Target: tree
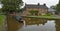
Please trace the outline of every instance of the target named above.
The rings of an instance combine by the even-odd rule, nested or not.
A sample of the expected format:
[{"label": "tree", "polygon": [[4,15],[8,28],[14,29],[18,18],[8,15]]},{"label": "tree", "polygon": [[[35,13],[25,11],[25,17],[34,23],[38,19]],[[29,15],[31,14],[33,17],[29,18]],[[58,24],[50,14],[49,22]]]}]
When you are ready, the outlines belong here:
[{"label": "tree", "polygon": [[31,15],[38,15],[38,11],[32,10],[30,12]]},{"label": "tree", "polygon": [[60,0],[58,5],[57,3],[56,11],[57,9],[57,12],[60,12]]},{"label": "tree", "polygon": [[0,11],[1,13],[1,8]]},{"label": "tree", "polygon": [[56,6],[52,6],[49,8],[56,9]]},{"label": "tree", "polygon": [[10,13],[18,11],[23,4],[22,0],[1,0],[1,4],[3,4],[2,11],[8,13]]},{"label": "tree", "polygon": [[[9,19],[14,18],[8,14],[10,14],[10,13],[18,11],[23,4],[21,3],[23,3],[22,0],[1,0],[2,1],[0,1],[2,5],[3,3],[2,10],[4,12],[6,12],[6,17],[7,25],[8,29],[6,30],[9,31],[9,28],[11,30],[9,24],[9,23],[11,20]],[[13,19],[11,23],[12,23],[14,19]],[[15,22],[15,21],[14,20],[14,22]],[[13,25],[12,24],[12,26],[13,26]],[[9,26],[9,27],[8,27],[8,26]]]}]

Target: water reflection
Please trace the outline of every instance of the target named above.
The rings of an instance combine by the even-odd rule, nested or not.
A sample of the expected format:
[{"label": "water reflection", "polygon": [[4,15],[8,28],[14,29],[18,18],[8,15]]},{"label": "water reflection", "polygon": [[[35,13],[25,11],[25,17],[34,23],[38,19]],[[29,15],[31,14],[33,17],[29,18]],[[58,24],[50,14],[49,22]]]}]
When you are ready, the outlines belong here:
[{"label": "water reflection", "polygon": [[55,21],[56,25],[56,31],[60,31],[60,20],[57,20]]},{"label": "water reflection", "polygon": [[27,18],[25,22],[24,20],[24,24],[22,23],[20,23],[15,19],[11,16],[7,18],[9,19],[7,21],[8,27],[8,31],[18,31],[16,30],[21,31],[60,31],[60,20],[49,20],[36,18],[31,19],[29,18],[30,19]]},{"label": "water reflection", "polygon": [[7,20],[8,18],[7,23],[8,27],[7,25],[8,28],[7,31],[17,31],[23,24],[18,22],[17,20],[16,22],[16,18],[15,20],[13,16],[8,16]]},{"label": "water reflection", "polygon": [[23,24],[22,28],[21,28],[17,31],[56,31],[55,25],[55,21],[53,20],[43,20],[37,19],[39,20],[34,19],[36,20],[31,20],[27,21],[29,20],[25,21],[24,22],[24,26]]}]

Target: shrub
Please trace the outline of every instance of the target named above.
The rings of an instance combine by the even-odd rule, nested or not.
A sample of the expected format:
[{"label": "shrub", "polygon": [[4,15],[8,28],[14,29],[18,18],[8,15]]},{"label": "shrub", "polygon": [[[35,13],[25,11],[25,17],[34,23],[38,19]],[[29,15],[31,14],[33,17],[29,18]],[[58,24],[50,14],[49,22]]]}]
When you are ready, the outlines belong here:
[{"label": "shrub", "polygon": [[47,14],[41,16],[51,16],[51,14],[49,13]]}]

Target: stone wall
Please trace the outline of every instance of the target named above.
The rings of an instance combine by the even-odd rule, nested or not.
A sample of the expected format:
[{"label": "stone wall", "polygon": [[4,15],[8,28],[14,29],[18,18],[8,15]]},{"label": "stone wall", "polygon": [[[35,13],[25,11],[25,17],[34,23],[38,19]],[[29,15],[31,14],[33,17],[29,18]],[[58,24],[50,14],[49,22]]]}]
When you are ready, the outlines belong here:
[{"label": "stone wall", "polygon": [[30,15],[30,12],[31,10],[38,11],[37,15],[38,14],[39,15],[48,13],[48,9],[38,8],[31,9],[27,8],[26,8],[22,14],[24,16]]}]

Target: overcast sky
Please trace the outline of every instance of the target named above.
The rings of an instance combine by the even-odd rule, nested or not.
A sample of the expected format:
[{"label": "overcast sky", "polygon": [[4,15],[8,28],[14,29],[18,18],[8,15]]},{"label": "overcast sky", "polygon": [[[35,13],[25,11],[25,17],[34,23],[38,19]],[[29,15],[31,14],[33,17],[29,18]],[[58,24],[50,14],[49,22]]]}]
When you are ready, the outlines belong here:
[{"label": "overcast sky", "polygon": [[46,3],[46,4],[49,8],[50,6],[58,4],[59,0],[23,0],[24,3],[31,4],[35,4],[39,3],[42,4]]},{"label": "overcast sky", "polygon": [[[42,4],[46,3],[46,4],[49,8],[50,6],[58,4],[59,0],[23,0],[24,3],[31,4],[35,4],[39,3]],[[1,8],[2,8],[1,4],[0,7]]]}]

